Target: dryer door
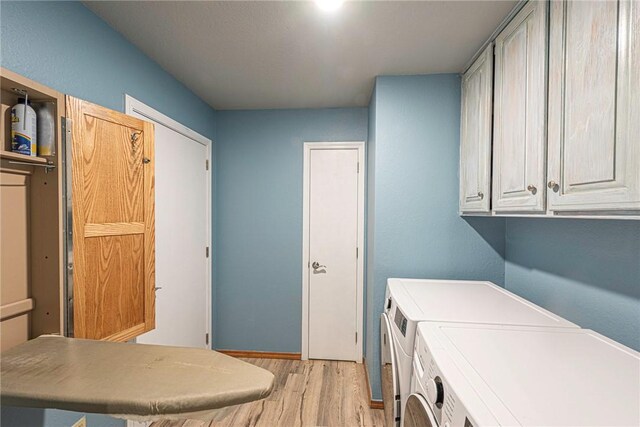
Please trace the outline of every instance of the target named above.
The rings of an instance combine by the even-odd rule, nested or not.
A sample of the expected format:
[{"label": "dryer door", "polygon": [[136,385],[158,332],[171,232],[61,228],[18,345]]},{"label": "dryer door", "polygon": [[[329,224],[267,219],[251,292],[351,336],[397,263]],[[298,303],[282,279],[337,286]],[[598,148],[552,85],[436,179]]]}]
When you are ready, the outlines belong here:
[{"label": "dryer door", "polygon": [[395,350],[392,340],[393,339],[391,325],[387,313],[381,314],[381,327],[380,344],[381,352],[380,356],[381,364],[381,378],[385,420],[385,426],[399,427],[400,423],[400,396],[398,380],[398,368]]},{"label": "dryer door", "polygon": [[421,395],[414,393],[409,396],[405,407],[405,411],[403,419],[402,427],[438,427],[435,417],[426,400]]}]

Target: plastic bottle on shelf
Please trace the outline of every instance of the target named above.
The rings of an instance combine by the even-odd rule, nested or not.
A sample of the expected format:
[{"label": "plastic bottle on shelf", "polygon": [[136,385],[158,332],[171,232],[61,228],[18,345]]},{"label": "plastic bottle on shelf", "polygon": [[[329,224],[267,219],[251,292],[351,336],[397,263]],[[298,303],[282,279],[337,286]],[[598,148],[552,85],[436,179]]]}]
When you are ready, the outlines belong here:
[{"label": "plastic bottle on shelf", "polygon": [[18,153],[30,156],[37,156],[37,119],[35,110],[32,107],[30,101],[26,98],[18,98],[18,104],[14,105],[11,110],[11,147],[12,151]]},{"label": "plastic bottle on shelf", "polygon": [[37,144],[38,156],[54,156],[56,152],[55,142],[56,134],[56,130],[55,125],[56,121],[55,108],[55,103],[48,101],[38,102],[33,105],[36,112],[37,122]]}]

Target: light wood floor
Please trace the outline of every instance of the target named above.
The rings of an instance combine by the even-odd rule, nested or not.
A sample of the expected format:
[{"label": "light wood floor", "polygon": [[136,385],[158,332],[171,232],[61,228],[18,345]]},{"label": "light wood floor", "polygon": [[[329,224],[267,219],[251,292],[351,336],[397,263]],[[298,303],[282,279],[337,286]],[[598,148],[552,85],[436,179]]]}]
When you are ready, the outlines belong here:
[{"label": "light wood floor", "polygon": [[154,423],[151,427],[179,427],[266,426],[270,427],[281,426],[285,427],[302,426],[384,426],[384,414],[382,410],[369,408],[364,369],[364,365],[351,362],[323,361],[308,361],[269,359],[242,359],[248,362],[267,369],[275,374],[275,386],[271,395],[264,400],[236,406],[223,411],[209,423],[195,420],[175,421],[162,421]]}]

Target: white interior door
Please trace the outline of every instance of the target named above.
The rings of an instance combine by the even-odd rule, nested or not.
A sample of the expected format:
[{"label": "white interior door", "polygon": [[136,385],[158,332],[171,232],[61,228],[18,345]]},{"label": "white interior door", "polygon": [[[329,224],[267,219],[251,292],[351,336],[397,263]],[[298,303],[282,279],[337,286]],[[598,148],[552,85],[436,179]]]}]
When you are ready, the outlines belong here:
[{"label": "white interior door", "polygon": [[172,122],[166,125],[169,119],[156,112],[162,119],[155,118],[148,111],[138,112],[134,109],[129,114],[153,121],[155,125],[156,157],[155,173],[156,197],[155,201],[156,227],[156,329],[137,338],[137,343],[156,344],[204,348],[209,346],[208,340],[210,318],[209,261],[206,249],[209,245],[210,227],[209,203],[210,197],[209,173],[206,166],[209,154],[209,146],[175,129],[179,125]]},{"label": "white interior door", "polygon": [[358,283],[359,183],[359,150],[355,148],[335,149],[310,149],[308,162],[309,174],[308,203],[309,244],[308,283],[308,357],[314,359],[357,360],[358,296]]}]

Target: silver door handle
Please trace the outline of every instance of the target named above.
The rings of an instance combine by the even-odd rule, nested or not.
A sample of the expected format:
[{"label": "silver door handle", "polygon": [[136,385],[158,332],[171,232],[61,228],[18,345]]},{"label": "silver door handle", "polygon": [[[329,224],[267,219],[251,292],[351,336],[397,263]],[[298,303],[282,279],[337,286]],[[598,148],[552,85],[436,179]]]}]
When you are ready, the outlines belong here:
[{"label": "silver door handle", "polygon": [[312,267],[315,271],[316,270],[321,268],[326,269],[326,266],[322,265],[320,265],[317,261],[312,263]]},{"label": "silver door handle", "polygon": [[154,289],[155,291],[160,290],[163,288],[161,287],[155,287]]}]

